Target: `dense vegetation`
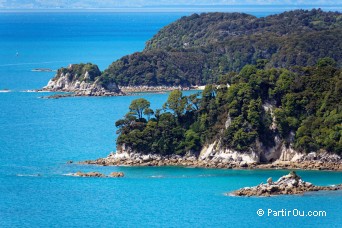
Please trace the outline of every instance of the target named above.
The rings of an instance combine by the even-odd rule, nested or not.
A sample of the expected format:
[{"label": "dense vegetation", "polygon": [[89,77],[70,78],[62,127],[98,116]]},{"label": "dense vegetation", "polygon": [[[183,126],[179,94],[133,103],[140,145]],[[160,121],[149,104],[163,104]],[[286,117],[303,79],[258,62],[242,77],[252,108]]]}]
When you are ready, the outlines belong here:
[{"label": "dense vegetation", "polygon": [[[62,68],[58,69],[57,74],[58,75],[67,74],[68,76],[68,80],[71,81],[75,81],[77,80],[81,82],[83,81],[88,82],[92,82],[94,81],[101,76],[101,72],[98,67],[99,66],[89,63],[85,64],[81,63],[82,64],[72,64],[67,68]],[[86,75],[87,71],[89,73]]]},{"label": "dense vegetation", "polygon": [[185,97],[180,90],[172,91],[162,109],[151,110],[149,102],[143,98],[133,101],[128,112],[124,118],[116,122],[119,136],[117,141],[118,145],[125,144],[134,150],[142,153],[177,154],[183,154],[189,151],[197,154],[204,145],[220,140],[223,147],[241,151],[248,151],[256,146],[257,142],[261,142],[266,147],[271,147],[275,144],[274,137],[278,136],[286,145],[290,145],[299,151],[308,152],[324,149],[330,152],[342,154],[342,70],[332,58],[323,58],[314,66],[303,67],[295,66],[292,71],[282,68],[265,68],[267,61],[261,60],[255,65],[247,65],[238,73],[230,73],[221,76],[218,81],[219,86],[207,85],[202,94],[195,94]]},{"label": "dense vegetation", "polygon": [[183,86],[202,85],[216,83],[220,75],[234,71],[238,72],[247,64],[256,64],[257,59],[267,59],[266,68],[281,67],[291,69],[292,66],[313,66],[319,58],[328,57],[332,58],[337,62],[338,66],[342,66],[342,14],[337,12],[325,12],[315,9],[310,11],[296,10],[262,18],[257,18],[251,15],[236,13],[211,13],[195,14],[188,17],[184,17],[162,29],[147,43],[144,51],[125,56],[110,65],[103,75],[109,78],[113,78],[119,86],[136,86],[147,85],[152,86],[163,85],[170,86],[179,85]]}]

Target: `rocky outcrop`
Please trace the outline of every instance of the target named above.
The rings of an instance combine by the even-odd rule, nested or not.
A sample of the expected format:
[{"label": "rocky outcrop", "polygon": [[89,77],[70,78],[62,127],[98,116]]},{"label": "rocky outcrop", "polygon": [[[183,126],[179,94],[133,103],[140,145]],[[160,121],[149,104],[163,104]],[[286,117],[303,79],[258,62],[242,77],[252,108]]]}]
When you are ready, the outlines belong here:
[{"label": "rocky outcrop", "polygon": [[281,195],[285,195],[302,194],[306,192],[313,191],[317,191],[324,190],[328,191],[333,190],[342,190],[342,185],[332,186],[316,186],[309,182],[303,181],[296,173],[292,171],[287,175],[281,177],[275,182],[272,181],[272,177],[268,179],[266,184],[261,183],[257,186],[253,187],[246,187],[235,191],[229,194],[235,196],[264,196]]},{"label": "rocky outcrop", "polygon": [[101,178],[106,177],[124,177],[124,173],[122,172],[113,172],[110,174],[108,176],[98,172],[90,172],[86,173],[79,171],[78,172],[71,174],[71,176],[84,177],[103,177]]},{"label": "rocky outcrop", "polygon": [[[71,95],[62,95],[59,97],[68,96],[115,96],[123,94],[117,85],[114,81],[108,81],[104,82],[104,78],[101,76],[101,72],[96,65],[90,64],[72,64],[67,68],[62,68],[58,70],[54,78],[51,79],[46,86],[42,89],[43,91],[66,92],[72,92]],[[52,98],[58,98],[57,96]]]}]

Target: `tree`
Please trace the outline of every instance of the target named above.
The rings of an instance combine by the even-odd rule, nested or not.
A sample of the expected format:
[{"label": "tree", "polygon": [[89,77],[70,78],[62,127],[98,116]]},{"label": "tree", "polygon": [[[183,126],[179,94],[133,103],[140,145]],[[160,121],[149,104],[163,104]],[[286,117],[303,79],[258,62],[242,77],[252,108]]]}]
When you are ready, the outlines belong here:
[{"label": "tree", "polygon": [[180,117],[183,113],[185,109],[187,103],[187,99],[184,97],[183,96],[181,91],[179,90],[173,90],[170,94],[168,98],[166,103],[163,106],[164,109],[168,109],[172,111],[177,116],[175,117]]},{"label": "tree", "polygon": [[185,132],[185,138],[184,143],[185,149],[186,151],[199,152],[199,151],[201,147],[200,139],[199,135],[195,132],[192,130],[190,129]]},{"label": "tree", "polygon": [[335,67],[337,65],[334,59],[327,57],[323,58],[322,58],[318,60],[317,65],[317,66],[321,68],[323,67],[330,66]]},{"label": "tree", "polygon": [[130,111],[130,112],[134,113],[134,115],[138,116],[138,119],[142,119],[143,118],[143,114],[146,109],[149,109],[150,105],[150,102],[143,98],[139,98],[132,101],[129,107]]},{"label": "tree", "polygon": [[146,108],[143,113],[145,115],[148,117],[148,121],[150,119],[150,115],[151,117],[154,113],[154,111],[150,108]]},{"label": "tree", "polygon": [[197,94],[192,94],[187,97],[188,99],[187,111],[198,110],[199,110],[200,98],[198,98],[199,93],[195,93]]}]

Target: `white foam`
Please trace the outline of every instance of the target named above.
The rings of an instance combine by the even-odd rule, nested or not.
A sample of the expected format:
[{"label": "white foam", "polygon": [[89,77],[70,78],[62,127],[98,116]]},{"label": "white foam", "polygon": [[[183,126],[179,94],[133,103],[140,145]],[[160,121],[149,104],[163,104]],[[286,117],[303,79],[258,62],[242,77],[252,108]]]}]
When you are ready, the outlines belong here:
[{"label": "white foam", "polygon": [[164,178],[164,176],[162,175],[153,175],[150,177],[155,178]]},{"label": "white foam", "polygon": [[75,174],[73,173],[69,173],[65,174],[61,174],[64,176],[75,176]]},{"label": "white foam", "polygon": [[19,92],[28,93],[51,93],[54,91],[47,91],[33,90],[24,90]]},{"label": "white foam", "polygon": [[41,174],[17,174],[18,177],[37,177],[41,176]]}]

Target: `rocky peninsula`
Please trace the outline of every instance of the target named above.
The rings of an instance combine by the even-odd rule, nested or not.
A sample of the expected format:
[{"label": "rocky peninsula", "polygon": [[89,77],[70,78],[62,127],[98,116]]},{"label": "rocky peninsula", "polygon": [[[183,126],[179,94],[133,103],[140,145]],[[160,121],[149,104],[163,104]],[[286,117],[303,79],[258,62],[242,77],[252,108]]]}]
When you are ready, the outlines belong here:
[{"label": "rocky peninsula", "polygon": [[119,87],[113,79],[104,77],[99,69],[96,65],[88,63],[89,64],[71,64],[66,68],[59,69],[56,74],[43,89],[36,91],[61,92],[66,92],[48,96],[48,98],[52,98],[54,99],[67,97],[88,96],[111,96],[134,95],[137,93],[144,93],[148,92],[153,93],[162,93],[178,89],[181,90],[199,90],[203,89],[203,86],[193,86],[189,87],[175,86],[125,86]]},{"label": "rocky peninsula", "polygon": [[234,196],[248,196],[246,197],[255,196],[262,196],[285,195],[295,195],[304,194],[305,192],[316,191],[329,191],[342,190],[342,184],[334,186],[316,186],[309,182],[303,181],[300,176],[299,176],[293,171],[286,175],[281,177],[275,182],[273,182],[272,178],[268,178],[266,185],[262,183],[257,186],[253,187],[246,187],[235,191],[228,194]]}]

